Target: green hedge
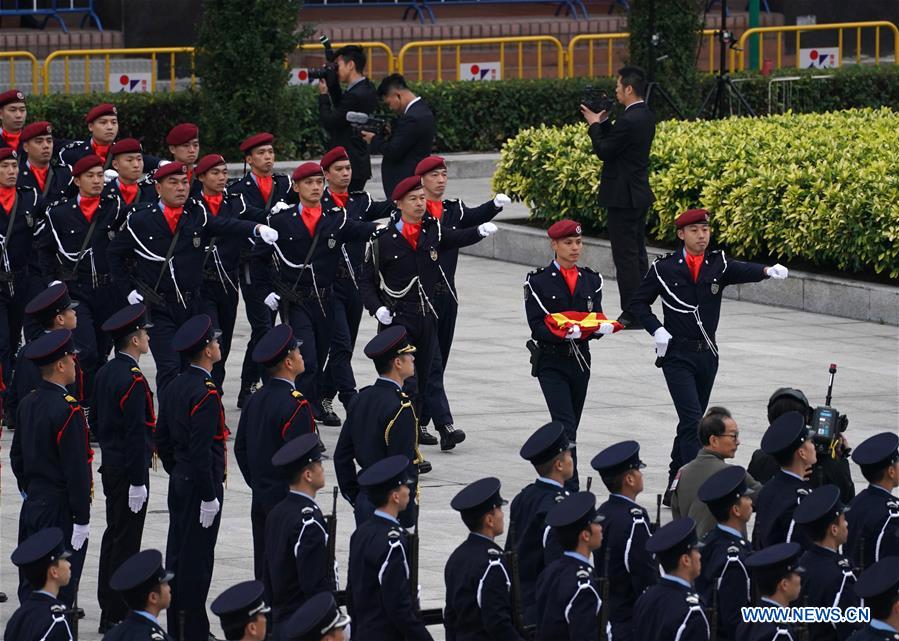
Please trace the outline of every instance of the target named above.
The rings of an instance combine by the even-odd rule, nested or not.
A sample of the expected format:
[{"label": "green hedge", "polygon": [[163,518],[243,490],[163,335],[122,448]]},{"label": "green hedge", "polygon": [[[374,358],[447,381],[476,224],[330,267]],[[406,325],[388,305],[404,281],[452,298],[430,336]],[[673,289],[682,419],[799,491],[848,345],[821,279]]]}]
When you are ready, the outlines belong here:
[{"label": "green hedge", "polygon": [[[657,199],[647,224],[651,238],[674,242],[673,218],[687,208],[700,206],[712,210],[715,238],[740,256],[798,259],[819,267],[853,271],[871,270],[896,278],[899,274],[899,179],[894,160],[899,156],[899,114],[885,108],[809,114],[694,122],[668,121],[659,124],[650,159],[650,182]],[[527,203],[534,218],[548,221],[574,216],[600,230],[605,224],[605,212],[595,204],[602,161],[595,157],[583,123],[556,128],[542,127],[523,131],[505,144],[493,187]]]}]

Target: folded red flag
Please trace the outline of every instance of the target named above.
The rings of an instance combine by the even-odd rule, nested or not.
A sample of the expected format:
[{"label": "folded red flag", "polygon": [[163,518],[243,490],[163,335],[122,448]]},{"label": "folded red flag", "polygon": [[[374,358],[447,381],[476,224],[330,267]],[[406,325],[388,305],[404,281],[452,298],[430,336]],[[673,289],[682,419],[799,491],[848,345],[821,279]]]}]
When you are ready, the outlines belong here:
[{"label": "folded red flag", "polygon": [[586,338],[597,331],[602,323],[612,323],[616,333],[624,328],[619,322],[608,319],[603,313],[599,312],[565,311],[546,315],[544,321],[547,327],[553,334],[562,338],[566,338],[568,329],[575,325],[581,326],[582,337]]}]

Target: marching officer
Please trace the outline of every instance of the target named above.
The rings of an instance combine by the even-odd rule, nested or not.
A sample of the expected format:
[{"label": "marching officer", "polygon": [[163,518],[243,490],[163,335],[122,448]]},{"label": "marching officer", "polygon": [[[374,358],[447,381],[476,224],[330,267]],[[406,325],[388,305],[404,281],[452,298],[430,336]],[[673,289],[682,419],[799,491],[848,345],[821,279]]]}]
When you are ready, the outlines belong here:
[{"label": "marching officer", "polygon": [[124,229],[118,233],[108,247],[108,260],[113,279],[121,293],[127,292],[128,303],[145,302],[153,325],[150,334],[150,345],[157,368],[157,392],[161,392],[180,370],[182,363],[172,344],[172,336],[181,325],[202,308],[200,289],[203,279],[203,263],[206,241],[213,236],[259,237],[266,243],[275,242],[278,233],[263,224],[212,216],[193,199],[188,199],[187,167],[176,161],[163,166],[154,173],[159,202],[140,204],[129,209]]},{"label": "marching officer", "polygon": [[311,598],[298,609],[288,622],[285,640],[290,641],[344,641],[348,638],[345,632],[350,623],[350,618],[339,609],[333,595],[329,592],[322,592]]},{"label": "marching officer", "polygon": [[609,446],[594,457],[591,463],[610,493],[609,499],[597,509],[605,517],[603,545],[594,555],[599,575],[616,588],[610,594],[608,606],[611,637],[617,641],[640,641],[641,637],[635,635],[634,605],[638,597],[658,580],[657,566],[646,546],[651,535],[649,513],[635,501],[644,488],[644,478],[641,470],[646,467],[639,457],[639,444],[634,441],[624,441]]},{"label": "marching officer", "polygon": [[[657,358],[656,364],[661,367],[678,416],[677,432],[672,447],[668,478],[669,488],[679,468],[693,460],[700,448],[697,432],[698,425],[707,407],[718,367],[718,349],[716,334],[724,289],[730,285],[760,281],[766,278],[785,279],[788,275],[787,268],[779,264],[769,267],[728,258],[722,250],[710,250],[709,212],[702,209],[690,209],[678,216],[675,221],[677,238],[682,241],[683,247],[654,261],[636,292],[630,297],[629,310],[654,338]],[[664,324],[652,313],[651,305],[660,295],[664,303]],[[665,494],[666,505],[670,505],[670,489]]]},{"label": "marching officer", "polygon": [[551,510],[547,516],[547,521],[563,551],[560,557],[548,565],[539,578],[536,591],[537,605],[536,641],[575,641],[600,638],[599,616],[602,606],[602,600],[597,587],[591,556],[602,544],[604,517],[595,510],[595,495],[589,492],[579,492],[569,496]]},{"label": "marching officer", "polygon": [[125,603],[112,587],[109,578],[118,567],[140,550],[148,499],[149,469],[155,445],[154,436],[156,421],[152,392],[140,366],[140,358],[149,352],[148,323],[144,304],[126,306],[108,318],[101,328],[113,338],[116,355],[99,369],[96,379],[96,400],[94,422],[104,459],[100,468],[106,509],[106,526],[101,543],[98,574],[98,602],[101,608],[100,633],[104,632],[126,617],[128,610]]},{"label": "marching officer", "polygon": [[[845,516],[846,509],[840,500],[840,491],[837,486],[828,484],[818,487],[801,501],[794,513],[794,520],[805,532],[810,545],[800,559],[800,563],[807,570],[803,576],[801,596],[811,604],[845,608],[861,606],[854,590],[856,577],[852,570],[850,560],[840,552],[848,537],[848,528]],[[845,641],[857,627],[851,624],[813,623],[810,627],[810,638],[815,641]]]},{"label": "marching officer", "polygon": [[752,550],[745,533],[748,522],[752,515],[752,491],[746,483],[746,472],[741,466],[730,465],[710,476],[700,487],[697,496],[709,509],[717,524],[702,538],[701,561],[701,575],[695,579],[695,588],[705,603],[717,611],[717,619],[709,623],[717,632],[713,637],[725,641],[733,639],[741,616],[741,608],[751,604],[750,576],[745,564],[746,559]]},{"label": "marching officer", "polygon": [[309,404],[300,392],[295,389],[294,380],[303,370],[303,359],[299,348],[301,341],[296,339],[290,325],[276,325],[254,347],[253,360],[265,367],[269,377],[262,389],[248,400],[241,413],[234,448],[235,456],[244,479],[252,491],[251,515],[254,557],[254,574],[261,580],[262,576],[266,517],[273,507],[287,495],[287,484],[272,464],[272,457],[285,442],[303,434],[316,433],[315,423]]},{"label": "marching officer", "polygon": [[[524,284],[526,317],[531,331],[528,347],[532,354],[532,375],[537,377],[552,419],[565,425],[567,437],[573,447],[574,475],[567,483],[567,488],[577,491],[578,481],[576,447],[577,431],[586,397],[589,380],[591,359],[588,341],[614,332],[614,322],[602,322],[602,276],[590,269],[576,265],[582,250],[581,225],[574,220],[562,220],[553,224],[547,231],[555,257],[549,266],[529,273]],[[563,321],[554,320],[560,315],[565,316]]]},{"label": "marching officer", "polygon": [[811,492],[811,486],[806,479],[817,459],[814,444],[811,439],[803,416],[797,412],[788,412],[775,419],[762,437],[761,450],[774,457],[782,469],[762,487],[756,502],[756,520],[753,532],[753,548],[759,549],[783,542],[797,541],[805,549],[808,542],[803,532],[795,527],[793,513],[800,501]]},{"label": "marching officer", "polygon": [[184,123],[176,124],[168,133],[166,137],[166,142],[170,154],[175,162],[180,162],[186,165],[188,169],[188,180],[192,196],[196,195],[196,186],[194,182],[195,172],[195,166],[198,160],[200,147],[198,126],[192,123]]},{"label": "marching officer", "polygon": [[500,497],[500,479],[489,477],[475,481],[458,492],[451,502],[451,507],[458,512],[469,531],[468,538],[453,551],[445,566],[446,605],[444,609],[444,623],[449,641],[523,641],[513,623],[510,574],[504,563],[502,548],[495,543],[495,538],[504,532],[504,515],[502,506],[508,503]]},{"label": "marching officer", "polygon": [[[283,174],[273,172],[275,157],[272,134],[264,132],[249,136],[240,144],[240,150],[250,171],[241,179],[228,187],[228,193],[242,196],[245,204],[261,217],[256,222],[264,222],[262,215],[278,202],[288,200],[291,191],[290,178]],[[244,301],[246,315],[251,328],[251,337],[246,349],[241,375],[241,387],[237,401],[237,407],[242,408],[245,401],[254,390],[253,388],[260,379],[262,372],[258,365],[252,362],[251,355],[256,343],[274,323],[274,313],[263,303],[268,291],[264,291],[252,279],[250,268],[250,255],[254,243],[252,239],[242,245],[239,265],[241,294]]]},{"label": "marching officer", "polygon": [[654,554],[662,569],[659,581],[644,592],[637,600],[634,607],[634,639],[673,639],[677,641],[707,641],[710,637],[710,628],[700,597],[694,590],[693,583],[700,575],[701,567],[700,546],[696,536],[695,523],[689,516],[674,520],[660,528],[648,541],[646,547],[647,552]]},{"label": "marching officer", "polygon": [[899,556],[899,499],[891,493],[899,484],[899,436],[894,432],[883,432],[865,440],[853,450],[852,459],[860,468],[865,479],[870,485],[853,499],[850,510],[845,514],[849,529],[847,544],[844,548],[854,561],[856,567],[865,568],[887,556]]},{"label": "marching officer", "polygon": [[107,181],[101,201],[101,208],[114,207],[117,213],[111,217],[120,227],[124,220],[124,211],[128,206],[148,202],[156,202],[158,198],[154,183],[145,172],[143,151],[140,142],[134,138],[125,138],[114,143],[110,149],[112,171],[107,170],[104,174],[107,178],[116,175]]},{"label": "marching officer", "polygon": [[172,637],[167,634],[158,621],[158,616],[172,604],[172,590],[169,582],[173,579],[174,574],[163,566],[161,551],[149,549],[134,554],[121,564],[110,579],[110,587],[119,593],[121,599],[127,604],[129,611],[126,617],[103,637],[103,641],[172,641]]},{"label": "marching officer", "polygon": [[213,570],[214,553],[220,522],[226,464],[226,441],[229,434],[218,389],[211,377],[212,366],[220,357],[218,334],[208,316],[201,314],[190,319],[175,332],[172,343],[174,349],[188,358],[191,365],[160,393],[160,407],[156,435],[158,454],[169,477],[168,500],[170,517],[166,553],[166,566],[174,572],[172,605],[168,619],[168,632],[178,641],[203,641],[209,636],[209,624],[205,607]]},{"label": "marching officer", "polygon": [[[43,380],[38,388],[22,400],[18,413],[18,425],[28,428],[15,430],[10,455],[11,465],[24,499],[19,516],[19,542],[47,527],[59,527],[74,552],[71,558],[71,581],[60,588],[59,600],[71,608],[75,601],[90,534],[90,510],[92,486],[92,451],[89,447],[87,422],[78,401],[65,388],[75,382],[76,372],[74,358],[75,350],[72,333],[63,329],[47,333],[30,343],[24,355],[40,369]],[[31,591],[28,585],[20,582],[19,597],[22,603]]]},{"label": "marching officer", "polygon": [[9,148],[18,153],[22,150],[21,139],[27,116],[27,107],[24,93],[15,88],[0,93],[0,148]]},{"label": "marching officer", "polygon": [[270,611],[270,607],[264,601],[265,596],[263,583],[256,581],[246,581],[237,584],[227,589],[214,600],[210,607],[211,611],[220,619],[222,629],[228,641],[265,641],[267,632],[267,615]]},{"label": "marching officer", "polygon": [[21,602],[21,606],[9,617],[3,638],[13,641],[73,641],[73,635],[67,616],[69,612],[65,604],[58,597],[60,590],[70,582],[72,573],[70,559],[71,553],[65,548],[63,531],[56,527],[50,527],[37,531],[19,544],[12,554],[11,559],[26,579],[31,589],[29,596]]},{"label": "marching officer", "polygon": [[422,462],[417,443],[417,417],[411,399],[403,390],[403,383],[414,375],[416,347],[409,344],[406,329],[400,325],[385,329],[370,340],[364,350],[365,355],[373,360],[378,377],[374,384],[361,390],[357,396],[341,430],[334,455],[335,470],[341,493],[353,507],[357,526],[370,517],[376,506],[365,491],[361,490],[356,468],[356,461],[363,472],[377,462],[393,455],[403,455],[411,462],[407,474],[415,495],[398,517],[404,527],[413,527],[416,522],[417,483],[419,471],[418,464]]},{"label": "marching officer", "polygon": [[316,501],[316,493],[325,486],[325,474],[322,459],[323,446],[317,434],[312,433],[300,436],[284,444],[271,459],[271,463],[286,479],[291,490],[270,512],[265,525],[264,565],[263,580],[272,603],[272,625],[275,639],[287,639],[291,630],[288,620],[305,603],[320,592],[332,592],[337,589],[336,572],[328,551],[330,541],[326,522]]},{"label": "marching officer", "polygon": [[879,560],[862,573],[856,585],[856,592],[863,600],[870,611],[871,619],[865,627],[857,631],[850,637],[850,641],[899,641],[899,557],[891,556]]},{"label": "marching officer", "polygon": [[[496,232],[497,226],[489,221],[474,228],[457,230],[443,227],[439,221],[426,213],[426,198],[419,177],[413,176],[400,181],[390,194],[401,214],[374,234],[368,244],[360,287],[365,308],[379,321],[379,329],[394,323],[404,326],[417,350],[415,369],[415,383],[409,383],[414,402],[421,408],[434,353],[437,348],[437,313],[433,305],[437,284],[442,281],[439,260],[440,252],[473,244]],[[448,450],[464,440],[464,432],[447,427],[441,433],[441,450]],[[437,440],[420,425],[420,443],[435,444]]]},{"label": "marching officer", "polygon": [[[333,409],[333,399],[337,396],[346,411],[357,390],[351,362],[363,308],[357,281],[361,276],[364,257],[365,242],[343,242],[340,247],[342,258],[338,263],[337,273],[333,288],[333,328],[327,365],[322,373],[322,423],[327,426],[340,426],[340,420]],[[320,163],[327,183],[322,198],[322,210],[329,210],[335,206],[345,208],[348,219],[370,222],[388,216],[395,205],[391,200],[377,201],[366,191],[348,192],[353,174],[347,150],[342,145],[327,151]]]},{"label": "marching officer", "polygon": [[380,460],[367,468],[360,475],[359,480],[376,508],[372,517],[363,522],[352,534],[350,544],[347,595],[350,612],[354,620],[353,633],[360,639],[377,639],[381,641],[433,641],[417,611],[417,586],[411,584],[407,535],[398,518],[399,514],[406,509],[411,499],[408,475],[409,459],[399,454]]},{"label": "marching officer", "polygon": [[361,222],[349,218],[345,209],[334,207],[327,211],[323,208],[321,198],[324,188],[323,171],[318,163],[308,162],[300,165],[292,174],[292,189],[298,196],[299,203],[295,205],[280,204],[273,208],[267,222],[278,233],[281,240],[271,245],[256,245],[253,251],[252,274],[257,286],[268,293],[264,302],[273,311],[280,309],[282,322],[290,324],[301,341],[305,371],[297,378],[297,386],[310,403],[317,417],[322,412],[319,387],[322,371],[328,356],[331,339],[331,325],[333,316],[332,291],[338,264],[342,259],[340,244],[345,241],[364,241],[377,229],[374,223]]},{"label": "marching officer", "polygon": [[[433,303],[437,316],[437,347],[432,364],[421,423],[426,426],[432,417],[439,431],[454,423],[444,387],[443,379],[453,341],[458,310],[458,299],[455,277],[458,260],[458,249],[451,249],[440,254],[439,261],[443,279],[436,284]],[[497,194],[495,198],[475,207],[468,207],[459,199],[444,199],[448,177],[445,158],[433,155],[420,161],[415,168],[415,175],[420,177],[427,200],[426,205],[428,213],[439,221],[446,228],[471,228],[492,220],[512,200],[504,194]]]},{"label": "marching officer", "polygon": [[562,554],[558,544],[549,532],[550,528],[546,522],[546,516],[552,508],[570,494],[563,485],[573,475],[573,460],[571,454],[571,447],[562,424],[558,422],[551,422],[544,425],[531,435],[520,450],[520,456],[531,463],[537,471],[538,478],[523,489],[513,500],[511,505],[509,534],[506,541],[507,548],[514,544],[518,559],[523,622],[528,626],[536,622],[536,585],[539,576],[547,564]]},{"label": "marching officer", "polygon": [[69,142],[59,150],[58,156],[61,163],[72,167],[82,158],[89,155],[98,155],[102,160],[101,166],[104,170],[111,168],[112,157],[109,153],[110,148],[118,136],[118,128],[117,109],[115,105],[108,103],[101,103],[91,108],[84,117],[90,136],[85,140]]},{"label": "marching officer", "polygon": [[26,126],[22,130],[20,140],[23,157],[19,171],[18,186],[32,188],[38,192],[47,204],[64,197],[71,195],[71,172],[66,165],[57,165],[52,162],[54,141],[52,124],[46,121],[39,121]]},{"label": "marching officer", "polygon": [[[759,597],[755,607],[777,608],[788,608],[799,598],[801,591],[801,576],[806,570],[798,563],[802,548],[797,542],[775,544],[749,556],[746,563],[751,572],[753,585]],[[741,621],[737,627],[736,641],[782,641],[786,639],[800,639],[798,625],[769,622],[751,622]]]}]

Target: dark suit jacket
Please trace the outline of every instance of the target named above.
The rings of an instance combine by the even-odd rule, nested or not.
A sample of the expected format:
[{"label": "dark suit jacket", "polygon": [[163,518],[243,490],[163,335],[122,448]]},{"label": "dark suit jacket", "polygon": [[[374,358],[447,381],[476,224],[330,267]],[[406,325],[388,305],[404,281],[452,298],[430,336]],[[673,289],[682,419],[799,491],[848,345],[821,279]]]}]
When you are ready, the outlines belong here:
[{"label": "dark suit jacket", "polygon": [[392,135],[386,140],[379,134],[371,142],[371,152],[383,154],[382,171],[382,183],[386,197],[390,198],[391,193],[396,184],[405,178],[413,175],[415,167],[419,161],[431,154],[436,132],[436,126],[433,113],[423,100],[418,100],[409,106],[408,111],[395,122]]},{"label": "dark suit jacket", "polygon": [[350,111],[371,114],[375,112],[378,102],[375,87],[365,78],[344,92],[338,84],[329,84],[329,95],[319,95],[319,104],[320,120],[328,135],[328,149],[339,145],[345,147],[351,163],[354,179],[367,180],[372,177],[368,145],[362,137],[354,133],[351,126],[346,119],[346,114]]},{"label": "dark suit jacket", "polygon": [[637,103],[628,108],[614,124],[609,120],[589,126],[588,132],[592,141],[594,152],[603,162],[599,193],[599,206],[611,208],[637,209],[648,208],[655,200],[650,188],[648,178],[649,153],[655,132],[655,117],[644,103]]}]

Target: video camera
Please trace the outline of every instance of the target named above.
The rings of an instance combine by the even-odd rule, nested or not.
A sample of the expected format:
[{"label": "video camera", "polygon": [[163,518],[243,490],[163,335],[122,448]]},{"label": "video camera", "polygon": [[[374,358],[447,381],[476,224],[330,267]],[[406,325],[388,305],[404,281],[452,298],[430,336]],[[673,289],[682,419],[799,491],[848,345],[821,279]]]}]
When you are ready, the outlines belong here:
[{"label": "video camera", "polygon": [[329,38],[327,35],[321,35],[320,41],[325,50],[326,63],[319,69],[310,69],[308,73],[311,80],[318,80],[323,79],[329,82],[331,78],[336,78],[337,65],[336,62],[336,57]]},{"label": "video camera", "polygon": [[346,113],[346,120],[351,124],[354,134],[358,134],[362,132],[369,132],[376,135],[381,134],[385,131],[389,123],[388,119],[382,116],[371,115],[361,112],[353,112],[351,111]]},{"label": "video camera", "polygon": [[583,94],[580,105],[582,104],[595,113],[599,113],[603,111],[610,112],[614,105],[614,100],[608,96],[606,92],[598,90],[591,85],[586,85],[583,90]]},{"label": "video camera", "polygon": [[816,407],[811,412],[810,426],[812,433],[813,441],[817,447],[830,447],[848,427],[848,417],[831,406],[833,385],[837,366],[834,362],[829,365],[830,378],[825,401],[825,405]]}]

